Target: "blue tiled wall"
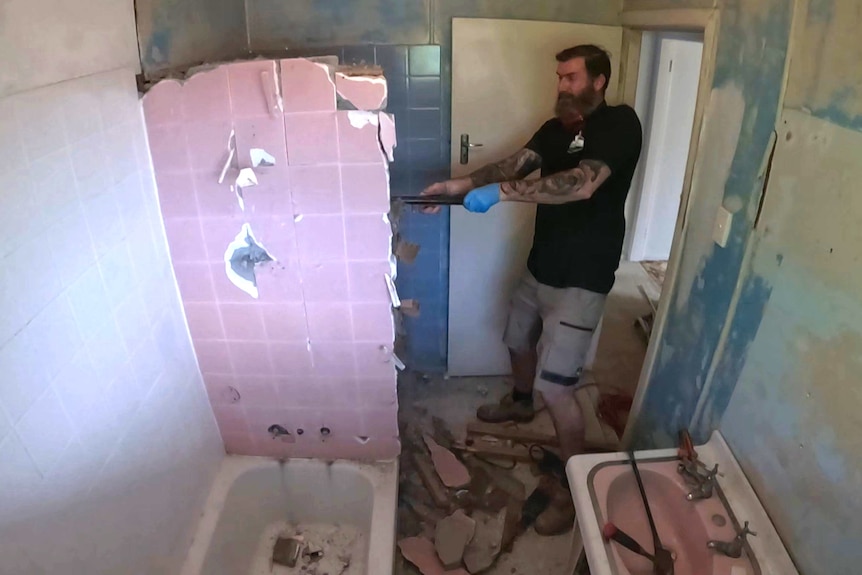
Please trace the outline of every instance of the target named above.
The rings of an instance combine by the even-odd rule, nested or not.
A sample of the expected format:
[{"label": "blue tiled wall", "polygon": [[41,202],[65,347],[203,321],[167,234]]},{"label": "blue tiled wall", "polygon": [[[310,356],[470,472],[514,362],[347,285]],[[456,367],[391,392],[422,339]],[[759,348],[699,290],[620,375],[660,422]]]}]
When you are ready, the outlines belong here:
[{"label": "blue tiled wall", "polygon": [[[337,55],[344,64],[377,64],[383,68],[389,86],[388,111],[395,115],[398,144],[395,153],[395,161],[390,167],[391,195],[417,195],[429,184],[449,177],[450,133],[447,90],[441,83],[441,51],[438,45],[363,45],[295,51],[288,52],[294,56]],[[400,263],[396,282],[400,296],[405,299],[416,298],[422,309],[418,318],[405,318],[405,334],[400,342],[403,358],[412,370],[441,373],[446,370],[448,326],[449,215],[447,208],[437,215],[424,214],[406,206],[399,215],[398,230],[403,239],[421,246],[419,255],[412,264]]]}]

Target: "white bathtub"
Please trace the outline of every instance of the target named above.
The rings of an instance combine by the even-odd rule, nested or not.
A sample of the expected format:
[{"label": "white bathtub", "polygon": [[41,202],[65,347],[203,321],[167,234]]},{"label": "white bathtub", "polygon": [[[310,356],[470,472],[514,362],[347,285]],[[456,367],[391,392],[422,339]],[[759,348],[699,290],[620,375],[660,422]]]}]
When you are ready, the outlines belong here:
[{"label": "white bathtub", "polygon": [[285,520],[294,523],[336,523],[350,525],[359,529],[367,542],[367,557],[363,558],[367,575],[391,575],[393,568],[398,471],[397,461],[363,464],[344,461],[329,462],[297,459],[282,462],[260,457],[226,456],[214,483],[181,575],[244,575],[249,572],[263,534],[274,523]]}]

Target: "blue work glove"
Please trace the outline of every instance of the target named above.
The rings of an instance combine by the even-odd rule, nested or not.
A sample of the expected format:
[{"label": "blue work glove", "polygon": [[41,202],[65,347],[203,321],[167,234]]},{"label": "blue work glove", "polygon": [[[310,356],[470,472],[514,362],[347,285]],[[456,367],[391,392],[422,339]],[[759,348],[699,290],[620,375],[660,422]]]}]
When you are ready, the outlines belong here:
[{"label": "blue work glove", "polygon": [[467,194],[463,202],[464,207],[469,211],[475,213],[484,213],[500,201],[500,184],[495,183],[483,186],[475,189]]}]

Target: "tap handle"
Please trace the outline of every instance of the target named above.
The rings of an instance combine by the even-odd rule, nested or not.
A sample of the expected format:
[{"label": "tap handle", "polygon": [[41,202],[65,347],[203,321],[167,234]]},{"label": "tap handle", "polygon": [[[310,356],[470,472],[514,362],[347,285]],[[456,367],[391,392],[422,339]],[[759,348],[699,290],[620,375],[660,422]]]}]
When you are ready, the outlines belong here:
[{"label": "tap handle", "polygon": [[745,520],[744,524],[743,529],[739,532],[738,537],[744,540],[748,535],[757,536],[757,533],[750,530],[749,527],[749,522]]},{"label": "tap handle", "polygon": [[707,481],[714,481],[718,474],[719,464],[716,463],[712,469],[708,471],[704,479]]}]

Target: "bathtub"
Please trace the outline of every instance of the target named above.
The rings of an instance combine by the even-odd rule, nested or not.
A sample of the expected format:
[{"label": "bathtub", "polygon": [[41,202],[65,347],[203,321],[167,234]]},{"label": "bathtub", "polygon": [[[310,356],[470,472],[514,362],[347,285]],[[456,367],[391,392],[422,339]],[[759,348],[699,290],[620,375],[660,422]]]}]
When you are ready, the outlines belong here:
[{"label": "bathtub", "polygon": [[366,464],[343,461],[332,462],[297,459],[281,461],[259,457],[226,456],[216,477],[182,571],[182,575],[244,575],[250,572],[251,565],[259,559],[261,538],[266,530],[279,521],[346,524],[356,528],[362,533],[366,557],[357,558],[366,564],[365,575],[391,575],[393,568],[398,472],[397,461]]}]

